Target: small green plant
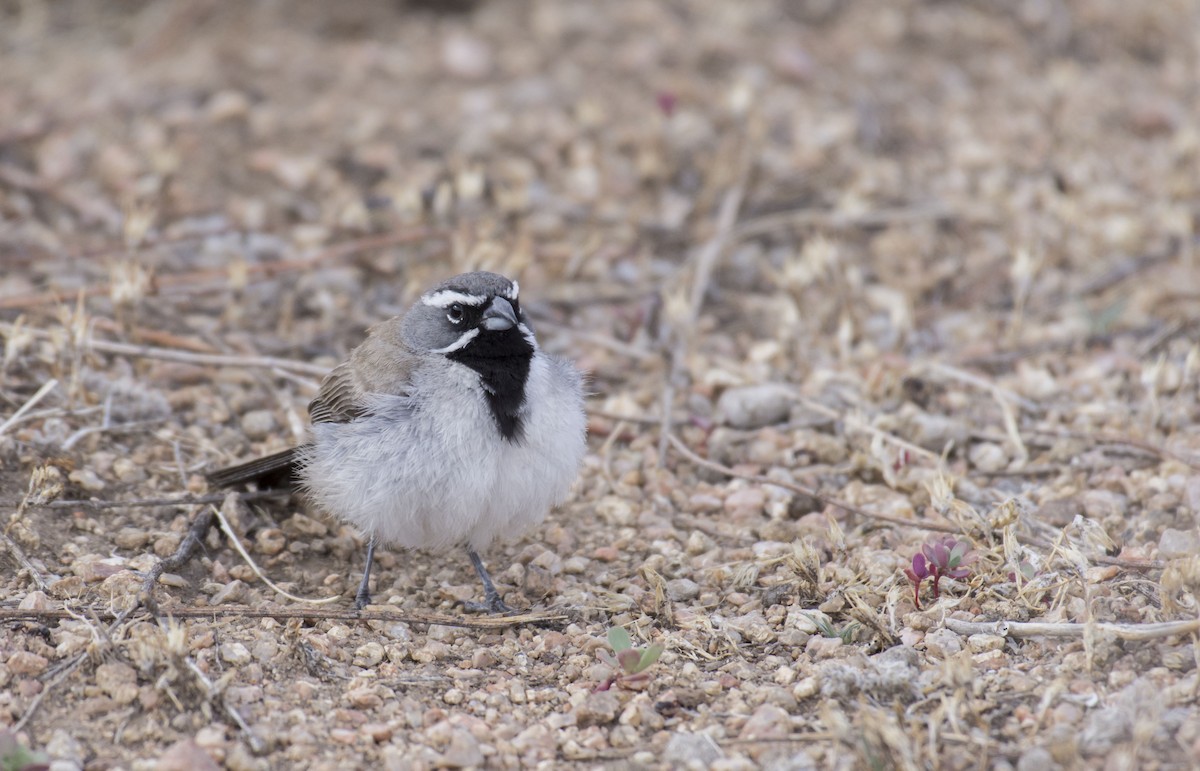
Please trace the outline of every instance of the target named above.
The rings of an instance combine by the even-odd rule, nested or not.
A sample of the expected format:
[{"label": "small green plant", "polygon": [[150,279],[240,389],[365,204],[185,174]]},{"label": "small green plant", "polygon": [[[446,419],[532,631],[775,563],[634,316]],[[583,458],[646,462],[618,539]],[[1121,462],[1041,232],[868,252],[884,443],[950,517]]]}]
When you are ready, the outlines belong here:
[{"label": "small green plant", "polygon": [[49,764],[47,757],[42,753],[32,751],[20,744],[15,734],[8,730],[0,730],[0,771],[47,771]]},{"label": "small green plant", "polygon": [[933,578],[933,596],[935,600],[940,596],[940,580],[944,577],[959,579],[967,577],[971,572],[969,567],[978,557],[971,549],[970,543],[948,535],[922,544],[921,551],[913,556],[911,568],[904,568],[904,572],[914,587],[914,605],[920,610],[919,594],[921,583],[926,578]]},{"label": "small green plant", "polygon": [[602,661],[612,669],[609,676],[595,688],[596,692],[609,690],[613,685],[628,685],[644,681],[650,677],[647,671],[660,657],[664,649],[663,645],[656,643],[644,649],[634,648],[628,632],[622,627],[611,627],[606,635],[612,652],[602,650],[598,653]]},{"label": "small green plant", "polygon": [[861,625],[857,622],[851,622],[839,630],[834,627],[830,619],[822,615],[809,614],[807,612],[805,615],[815,624],[821,636],[828,638],[840,638],[846,645],[851,644],[854,634]]}]

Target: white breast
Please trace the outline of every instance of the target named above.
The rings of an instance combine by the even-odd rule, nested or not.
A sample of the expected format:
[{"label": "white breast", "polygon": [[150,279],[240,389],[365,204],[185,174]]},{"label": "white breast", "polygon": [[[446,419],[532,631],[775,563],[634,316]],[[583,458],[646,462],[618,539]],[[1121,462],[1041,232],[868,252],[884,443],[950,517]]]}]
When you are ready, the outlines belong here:
[{"label": "white breast", "polygon": [[484,400],[476,372],[443,359],[413,375],[413,397],[374,395],[369,415],[349,423],[320,423],[313,426],[314,442],[303,460],[302,474],[308,495],[317,506],[387,543],[436,551],[461,544],[480,551],[498,537],[517,538],[542,521],[550,507],[564,500],[576,476],[585,450],[585,422],[580,377],[573,365],[538,353],[534,356],[526,386],[522,439],[517,443],[503,439]]}]

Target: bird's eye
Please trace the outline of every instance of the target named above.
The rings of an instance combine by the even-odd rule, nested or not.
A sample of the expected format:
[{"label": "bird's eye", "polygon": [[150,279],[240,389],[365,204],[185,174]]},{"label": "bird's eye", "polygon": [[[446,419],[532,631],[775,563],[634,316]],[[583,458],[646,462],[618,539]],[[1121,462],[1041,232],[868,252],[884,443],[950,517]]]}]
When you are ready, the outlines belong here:
[{"label": "bird's eye", "polygon": [[454,303],[447,308],[447,318],[452,324],[461,324],[465,317],[465,313],[462,305],[458,303]]}]

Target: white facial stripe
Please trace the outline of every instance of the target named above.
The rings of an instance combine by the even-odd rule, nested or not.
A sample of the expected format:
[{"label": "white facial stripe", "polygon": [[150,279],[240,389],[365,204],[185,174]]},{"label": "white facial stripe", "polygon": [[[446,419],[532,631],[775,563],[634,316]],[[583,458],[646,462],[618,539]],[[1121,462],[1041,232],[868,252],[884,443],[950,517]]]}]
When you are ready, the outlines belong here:
[{"label": "white facial stripe", "polygon": [[438,349],[432,349],[431,353],[447,354],[462,349],[467,345],[479,334],[479,330],[476,328],[463,333],[456,341],[449,345]]},{"label": "white facial stripe", "polygon": [[503,295],[512,302],[518,299],[519,291],[519,285],[517,281],[513,279],[510,289]]},{"label": "white facial stripe", "polygon": [[484,305],[488,298],[484,296],[467,294],[453,290],[446,289],[430,293],[422,297],[421,301],[423,305],[444,309],[456,303],[477,307]]},{"label": "white facial stripe", "polygon": [[530,343],[535,350],[538,348],[535,336],[532,330],[524,323],[518,323],[518,329],[522,334],[526,341]]}]

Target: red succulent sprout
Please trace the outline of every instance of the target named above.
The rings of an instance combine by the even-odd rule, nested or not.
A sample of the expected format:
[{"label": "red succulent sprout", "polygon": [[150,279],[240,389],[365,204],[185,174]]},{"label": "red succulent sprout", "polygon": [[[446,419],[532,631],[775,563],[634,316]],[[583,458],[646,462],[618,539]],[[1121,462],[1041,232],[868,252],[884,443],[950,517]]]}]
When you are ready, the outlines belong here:
[{"label": "red succulent sprout", "polygon": [[933,578],[933,596],[936,601],[940,594],[940,580],[944,577],[955,579],[961,579],[970,575],[970,565],[976,561],[978,555],[971,550],[971,543],[947,535],[923,544],[920,552],[913,556],[911,568],[904,568],[904,572],[914,587],[914,604],[920,610],[919,592],[922,581],[926,578]]}]

